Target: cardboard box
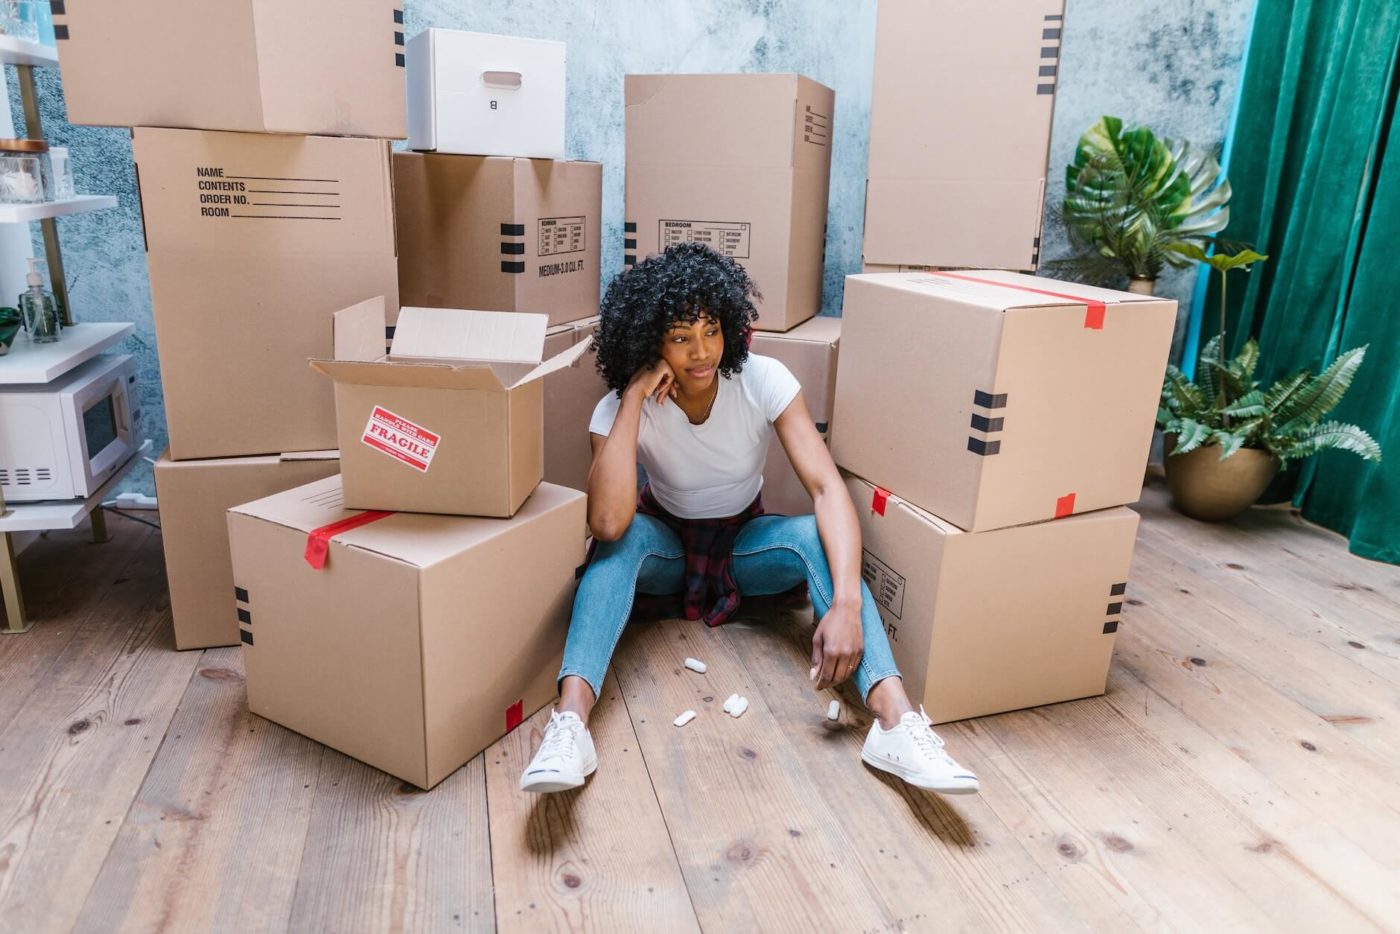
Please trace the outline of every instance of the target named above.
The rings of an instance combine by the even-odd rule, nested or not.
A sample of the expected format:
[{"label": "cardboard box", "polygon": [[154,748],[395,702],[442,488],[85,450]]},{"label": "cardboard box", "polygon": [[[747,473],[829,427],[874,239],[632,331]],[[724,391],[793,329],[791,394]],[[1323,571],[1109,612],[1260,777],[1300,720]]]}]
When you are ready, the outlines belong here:
[{"label": "cardboard box", "polygon": [[71,0],[53,5],[68,121],[75,124],[172,127],[253,132],[403,138],[406,130],[402,0],[230,0],[218,3],[191,3],[186,0]]},{"label": "cardboard box", "polygon": [[350,512],[342,506],[338,478],[327,479],[231,509],[228,520],[250,710],[422,788],[430,788],[553,699],[575,587],[575,571],[584,561],[585,496],[545,483],[512,520]]},{"label": "cardboard box", "polygon": [[632,264],[677,242],[701,241],[742,263],[763,293],[757,329],[786,331],[820,311],[830,163],[834,91],[795,73],[742,75],[626,75],[626,185],[624,263]]},{"label": "cardboard box", "polygon": [[910,699],[923,704],[933,721],[944,722],[1103,694],[1124,600],[1138,522],[1138,514],[1121,506],[1068,519],[971,534],[858,477],[847,475],[847,485],[860,517],[862,536],[862,575],[874,597]]},{"label": "cardboard box", "polygon": [[[596,369],[594,354],[586,353],[568,367],[552,372],[544,378],[544,481],[584,491],[592,459],[589,425],[595,406],[610,391]],[[595,335],[599,318],[590,319],[550,329],[546,336],[544,353],[545,359],[551,359]]]},{"label": "cardboard box", "polygon": [[332,387],[305,367],[308,356],[331,356],[333,312],[380,294],[397,310],[397,273],[388,144],[374,140],[136,128],[132,137],[141,197],[154,316],[172,457],[180,460],[335,448],[336,442]]},{"label": "cardboard box", "polygon": [[336,360],[312,360],[312,368],[333,379],[345,502],[349,508],[496,517],[512,517],[543,477],[543,377],[577,360],[591,345],[586,339],[542,363],[546,325],[543,315],[444,309],[402,308],[389,357],[375,352],[383,347],[384,304],[376,298],[336,314]]},{"label": "cardboard box", "polygon": [[847,278],[832,448],[836,463],[966,530],[980,531],[1055,518],[1135,502],[1140,494],[1176,316],[1175,301],[1003,272],[856,275]]},{"label": "cardboard box", "polygon": [[553,326],[598,315],[599,308],[600,236],[602,169],[600,163],[429,154],[397,153],[393,158],[401,301],[406,305],[542,313]]},{"label": "cardboard box", "polygon": [[922,0],[880,0],[877,22],[863,253],[869,263],[1033,270],[1037,265],[1064,0],[952,0],[933,4]]},{"label": "cardboard box", "polygon": [[566,49],[564,42],[432,28],[413,36],[407,47],[408,124],[410,149],[448,153],[564,159],[565,153],[565,95]]},{"label": "cardboard box", "polygon": [[174,461],[166,451],[154,465],[154,478],[158,495],[176,648],[181,650],[236,645],[239,641],[225,513],[228,508],[336,474],[339,469],[338,452],[327,451],[245,458]]},{"label": "cardboard box", "polygon": [[[818,431],[825,439],[828,435],[834,404],[841,322],[839,317],[817,316],[785,334],[756,333],[751,344],[752,352],[778,359],[787,366],[801,384],[805,401]],[[779,439],[775,436],[772,441],[764,471],[762,494],[766,512],[793,515],[812,513],[813,503],[796,474]]]}]

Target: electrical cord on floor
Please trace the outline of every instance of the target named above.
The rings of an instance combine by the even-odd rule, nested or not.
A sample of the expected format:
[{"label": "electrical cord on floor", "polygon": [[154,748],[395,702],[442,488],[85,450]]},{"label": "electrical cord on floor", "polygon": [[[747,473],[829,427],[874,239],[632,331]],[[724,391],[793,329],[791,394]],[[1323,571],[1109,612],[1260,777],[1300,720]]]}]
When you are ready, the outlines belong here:
[{"label": "electrical cord on floor", "polygon": [[161,525],[114,506],[109,506],[103,503],[101,507],[108,512],[129,520],[137,522],[159,530],[161,529]]}]

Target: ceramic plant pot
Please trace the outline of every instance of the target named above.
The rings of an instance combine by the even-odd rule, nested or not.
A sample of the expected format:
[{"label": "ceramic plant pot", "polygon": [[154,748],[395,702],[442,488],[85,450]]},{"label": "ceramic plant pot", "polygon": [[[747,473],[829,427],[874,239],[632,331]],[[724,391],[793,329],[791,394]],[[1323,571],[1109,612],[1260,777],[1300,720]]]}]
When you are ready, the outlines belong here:
[{"label": "ceramic plant pot", "polygon": [[1146,295],[1153,295],[1155,286],[1156,278],[1146,278],[1134,277],[1130,279],[1128,287],[1129,292]]},{"label": "ceramic plant pot", "polygon": [[1182,455],[1174,455],[1176,435],[1168,435],[1166,439],[1165,471],[1169,492],[1174,506],[1182,513],[1198,520],[1215,522],[1229,520],[1241,514],[1258,500],[1280,468],[1280,459],[1266,451],[1245,447],[1224,460],[1220,460],[1220,447],[1216,445],[1202,447]]}]

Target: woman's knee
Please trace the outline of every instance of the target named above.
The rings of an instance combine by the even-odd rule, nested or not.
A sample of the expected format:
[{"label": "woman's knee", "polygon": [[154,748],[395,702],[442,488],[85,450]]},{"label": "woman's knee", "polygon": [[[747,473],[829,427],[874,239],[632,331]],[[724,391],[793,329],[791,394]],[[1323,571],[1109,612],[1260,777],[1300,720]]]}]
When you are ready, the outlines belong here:
[{"label": "woman's knee", "polygon": [[638,514],[634,516],[620,536],[610,539],[597,538],[597,550],[595,554],[595,561],[615,556],[627,556],[639,561],[649,554],[663,553],[666,549],[665,533],[670,532],[664,525],[652,517]]},{"label": "woman's knee", "polygon": [[789,518],[790,525],[788,530],[796,547],[800,549],[806,556],[812,557],[824,554],[815,516],[810,514]]}]

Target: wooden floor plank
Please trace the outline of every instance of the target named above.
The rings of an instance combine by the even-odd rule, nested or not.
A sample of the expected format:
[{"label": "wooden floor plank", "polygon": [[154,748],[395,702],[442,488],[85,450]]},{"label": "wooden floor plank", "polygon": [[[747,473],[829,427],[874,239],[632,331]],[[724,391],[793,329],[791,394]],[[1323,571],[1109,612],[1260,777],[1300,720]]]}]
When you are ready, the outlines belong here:
[{"label": "wooden floor plank", "polygon": [[174,652],[159,536],[145,533],[128,579],[112,588],[103,602],[104,612],[86,620],[46,670],[42,689],[31,693],[0,737],[0,787],[7,791],[0,803],[0,917],[19,931],[66,930],[72,926],[156,752],[197,663],[198,655]]},{"label": "wooden floor plank", "polygon": [[1318,817],[1339,828],[1390,871],[1400,870],[1400,852],[1391,841],[1399,837],[1376,832],[1400,827],[1400,788],[1394,779],[1396,773],[1367,748],[1366,740],[1322,718],[1292,701],[1276,684],[1238,664],[1235,658],[1205,645],[1199,634],[1174,632],[1165,624],[1154,630],[1152,613],[1142,612],[1141,652],[1124,655],[1124,661],[1186,716],[1206,726],[1211,735],[1270,780],[1293,791],[1300,799],[1316,802]]},{"label": "wooden floor plank", "polygon": [[485,752],[491,835],[491,865],[496,884],[497,923],[500,931],[638,931],[700,931],[663,816],[615,678],[608,677],[590,725],[600,765],[582,790],[540,796],[519,791],[520,776],[536,749],[552,708],[545,708]]},{"label": "wooden floor plank", "polygon": [[1231,716],[1229,702],[1220,703],[1218,716],[1201,723],[1185,715],[1160,689],[1171,684],[1175,674],[1159,667],[1175,664],[1133,638],[1125,640],[1106,700],[1117,714],[1160,741],[1162,757],[1173,760],[1172,779],[1215,789],[1258,831],[1257,840],[1236,852],[1226,851],[1211,856],[1228,861],[1265,858],[1295,863],[1301,876],[1278,896],[1279,923],[1304,920],[1316,930],[1349,929],[1376,925],[1377,918],[1395,914],[1395,873],[1378,865],[1375,859],[1350,838],[1333,822],[1334,802],[1347,792],[1338,786],[1327,799],[1301,793],[1294,784],[1278,782],[1256,767],[1239,747],[1232,748],[1215,734],[1219,718]]},{"label": "wooden floor plank", "polygon": [[151,529],[115,516],[108,524],[110,541],[94,544],[89,528],[47,533],[18,557],[19,573],[33,627],[28,633],[0,635],[0,693],[0,732],[8,726],[36,685],[43,684],[48,667],[57,658],[82,623],[94,615],[106,615],[105,595],[115,586],[120,586],[133,559],[145,553],[141,549]]},{"label": "wooden floor plank", "polygon": [[483,757],[476,757],[427,793],[331,749],[326,749],[319,772],[300,866],[294,870],[298,883],[289,924],[290,931],[376,932],[383,931],[488,931],[494,928]]},{"label": "wooden floor plank", "polygon": [[[702,929],[785,931],[895,929],[896,918],[852,852],[844,816],[823,803],[817,784],[840,779],[811,772],[785,740],[782,722],[773,714],[724,632],[693,622],[670,620],[629,627],[614,667]],[[734,691],[749,697],[750,708],[739,720],[722,713],[723,700]],[[707,661],[710,670],[702,675],[682,668],[687,655]],[[697,710],[697,719],[680,729],[671,721],[685,709]]]},{"label": "wooden floor plank", "polygon": [[[1158,581],[1179,575],[1180,565],[1145,543],[1139,550],[1139,559],[1151,568],[1137,597],[1151,606],[1133,607],[1147,617],[1150,637],[1154,619],[1193,635],[1198,641],[1197,653],[1179,661],[1198,670],[1199,678],[1209,681],[1216,675],[1209,663],[1222,654],[1230,662],[1232,674],[1237,670],[1251,675],[1268,718],[1269,696],[1283,696],[1294,703],[1278,708],[1283,720],[1265,720],[1276,724],[1289,723],[1300,732],[1294,742],[1316,741],[1318,730],[1335,737],[1334,758],[1313,763],[1323,773],[1345,768],[1353,793],[1367,793],[1376,801],[1384,801],[1394,787],[1393,775],[1400,766],[1400,693],[1390,681],[1283,624],[1272,626],[1239,626],[1251,606],[1229,588],[1214,585],[1203,575],[1194,578],[1188,600],[1182,601],[1170,584],[1163,588]],[[1270,618],[1281,609],[1265,602],[1256,611]]]},{"label": "wooden floor plank", "polygon": [[1082,901],[1066,897],[982,796],[943,797],[914,787],[864,765],[858,756],[873,719],[852,688],[841,690],[842,717],[839,727],[824,719],[833,692],[814,693],[808,675],[812,622],[810,606],[799,612],[771,614],[769,621],[740,621],[724,627],[750,675],[784,730],[797,756],[815,773],[826,777],[816,786],[831,812],[842,815],[852,852],[881,891],[893,915],[894,930],[1125,930],[1134,927],[1127,912],[1097,889]]},{"label": "wooden floor plank", "polygon": [[116,931],[282,931],[289,916],[323,746],[248,713],[241,652],[236,647],[205,650],[173,721],[86,901],[76,929],[94,934]]}]

